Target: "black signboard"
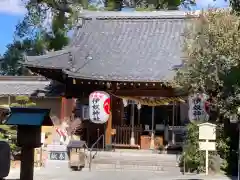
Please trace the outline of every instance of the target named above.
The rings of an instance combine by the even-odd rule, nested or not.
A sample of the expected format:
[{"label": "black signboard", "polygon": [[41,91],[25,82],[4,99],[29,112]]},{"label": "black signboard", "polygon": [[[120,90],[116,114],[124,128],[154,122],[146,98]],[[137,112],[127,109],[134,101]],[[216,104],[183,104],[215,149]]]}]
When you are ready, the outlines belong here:
[{"label": "black signboard", "polygon": [[59,161],[63,160],[67,160],[66,157],[66,152],[58,151],[51,151],[50,154],[50,160],[61,160]]}]

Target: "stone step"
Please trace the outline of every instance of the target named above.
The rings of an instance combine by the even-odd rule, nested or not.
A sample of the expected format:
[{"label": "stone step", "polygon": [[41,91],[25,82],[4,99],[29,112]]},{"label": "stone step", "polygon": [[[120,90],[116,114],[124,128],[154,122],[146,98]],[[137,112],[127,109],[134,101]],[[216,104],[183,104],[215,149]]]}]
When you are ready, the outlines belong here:
[{"label": "stone step", "polygon": [[[114,162],[116,163],[110,162],[112,163],[101,162],[97,162],[93,161],[91,170],[94,171],[139,171],[158,172],[168,172],[176,174],[180,173],[180,168],[175,165],[169,165],[163,164],[159,165],[153,164],[141,164],[134,162],[126,162],[122,163]],[[68,165],[68,161],[57,161],[53,162],[51,161],[45,164],[45,168],[55,170],[53,169],[61,171],[63,169],[68,169],[71,171]],[[89,163],[87,160],[85,166],[83,169],[83,171],[89,171]]]},{"label": "stone step", "polygon": [[161,166],[172,167],[176,167],[176,161],[162,161],[156,160],[158,161],[151,160],[147,160],[127,159],[110,159],[98,157],[92,161],[95,164],[117,164],[130,165],[134,165],[151,166]]},{"label": "stone step", "polygon": [[[138,156],[140,157],[124,156],[118,156],[120,157],[112,156],[103,156],[100,154],[98,154],[92,157],[95,159],[105,159],[120,160],[130,160],[128,161],[133,160],[152,161],[167,162],[174,162],[178,161],[179,157],[176,157],[171,159],[167,158],[155,157],[156,158],[152,157],[144,157]],[[90,157],[89,155],[88,157]]]},{"label": "stone step", "polygon": [[[111,164],[97,164],[93,163],[91,169],[92,170],[100,171],[109,170],[113,170],[120,171],[118,170],[125,171],[134,171],[136,170],[141,171],[164,172],[169,172],[173,173],[173,171],[176,175],[176,173],[180,173],[180,168],[176,167],[172,167],[158,166],[152,166],[143,165],[145,166],[139,165],[135,165]],[[89,167],[87,164],[84,169],[89,169]]]},{"label": "stone step", "polygon": [[[180,155],[172,154],[166,154],[148,153],[142,154],[144,153],[137,153],[119,152],[111,152],[101,151],[97,152],[93,151],[92,154],[92,155],[96,154],[97,157],[101,157],[116,158],[132,158],[149,159],[159,159],[165,161],[176,161],[176,160],[179,156]],[[90,154],[88,151],[87,153],[88,157]]]}]

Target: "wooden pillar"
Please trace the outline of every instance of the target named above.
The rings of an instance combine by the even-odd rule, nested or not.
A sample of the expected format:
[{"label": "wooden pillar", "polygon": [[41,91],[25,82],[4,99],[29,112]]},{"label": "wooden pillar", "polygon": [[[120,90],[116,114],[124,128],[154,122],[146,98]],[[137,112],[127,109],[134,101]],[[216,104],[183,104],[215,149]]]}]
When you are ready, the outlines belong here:
[{"label": "wooden pillar", "polygon": [[105,144],[108,145],[112,143],[111,140],[111,138],[112,134],[111,136],[112,126],[112,113],[111,113],[108,120],[106,124],[106,128],[105,132],[106,130],[105,135]]},{"label": "wooden pillar", "polygon": [[72,114],[72,112],[76,105],[76,102],[74,98],[67,99],[66,97],[62,97],[61,102],[61,113],[60,117],[62,122],[66,117],[70,117]]},{"label": "wooden pillar", "polygon": [[112,115],[113,109],[112,111],[112,106],[114,102],[113,103],[114,99],[112,95],[111,97],[111,108],[110,106],[111,110],[111,113],[107,122],[106,121],[106,125],[105,128],[106,126],[105,131],[105,144],[108,145],[112,143],[111,141],[112,139],[111,140],[112,134],[111,136],[112,126]]}]

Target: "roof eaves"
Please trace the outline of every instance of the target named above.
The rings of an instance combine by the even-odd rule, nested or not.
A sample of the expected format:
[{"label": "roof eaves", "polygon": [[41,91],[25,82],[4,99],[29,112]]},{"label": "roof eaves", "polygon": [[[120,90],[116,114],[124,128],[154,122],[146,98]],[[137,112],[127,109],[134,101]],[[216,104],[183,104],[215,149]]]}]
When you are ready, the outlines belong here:
[{"label": "roof eaves", "polygon": [[150,79],[134,78],[135,77],[131,78],[126,78],[128,77],[123,78],[119,78],[100,76],[95,75],[94,77],[94,75],[90,76],[86,76],[82,75],[79,73],[72,72],[68,70],[63,70],[63,73],[65,73],[67,77],[79,79],[93,81],[103,81],[120,82],[148,82],[157,83],[161,83],[170,82],[168,81],[163,80],[159,79],[159,80],[154,79]]},{"label": "roof eaves", "polygon": [[21,64],[28,68],[32,68],[45,69],[60,70],[62,70],[62,68],[58,67],[51,66],[49,67],[50,66],[45,66],[37,64],[33,64],[30,62],[25,62]]}]

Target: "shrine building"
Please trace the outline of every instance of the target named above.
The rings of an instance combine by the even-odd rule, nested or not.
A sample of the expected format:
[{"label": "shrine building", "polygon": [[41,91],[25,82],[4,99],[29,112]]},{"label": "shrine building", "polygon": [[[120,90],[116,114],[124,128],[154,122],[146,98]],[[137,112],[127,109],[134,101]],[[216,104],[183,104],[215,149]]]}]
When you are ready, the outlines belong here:
[{"label": "shrine building", "polygon": [[[70,44],[61,50],[57,51],[53,51],[41,56],[26,56],[25,66],[33,72],[52,80],[57,81],[65,85],[65,91],[62,101],[71,101],[73,109],[75,106],[83,120],[83,126],[81,132],[81,138],[91,145],[104,133],[105,146],[113,145],[117,147],[130,148],[140,148],[144,149],[157,148],[161,145],[174,145],[181,144],[183,131],[185,125],[188,121],[188,115],[187,94],[182,92],[180,88],[174,83],[174,77],[176,74],[176,69],[181,66],[184,56],[182,48],[183,40],[183,35],[186,25],[191,19],[184,12],[176,11],[166,11],[162,12],[83,12],[74,30]],[[111,116],[106,124],[94,124],[89,121],[86,114],[89,94],[95,91],[105,91],[111,95]]]}]

